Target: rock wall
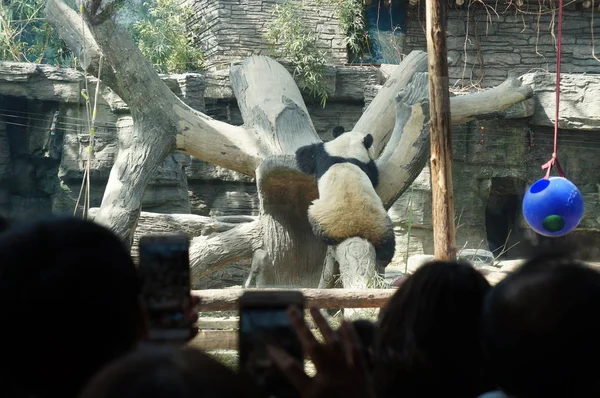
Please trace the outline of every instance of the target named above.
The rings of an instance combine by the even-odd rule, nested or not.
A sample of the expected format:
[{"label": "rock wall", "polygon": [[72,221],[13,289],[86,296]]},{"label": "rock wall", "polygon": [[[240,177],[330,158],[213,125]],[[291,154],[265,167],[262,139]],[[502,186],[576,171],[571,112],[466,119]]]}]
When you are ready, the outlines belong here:
[{"label": "rock wall", "polygon": [[[535,111],[531,118],[523,119],[476,121],[453,127],[453,176],[458,248],[481,249],[492,250],[496,256],[506,249],[505,258],[526,257],[539,250],[556,249],[575,251],[583,258],[596,260],[600,258],[600,181],[598,153],[600,149],[597,108],[593,106],[600,96],[600,77],[587,75],[564,75],[565,94],[561,99],[561,109],[558,151],[560,161],[569,179],[578,186],[585,200],[585,216],[576,231],[559,238],[546,238],[536,234],[526,225],[521,213],[522,198],[528,186],[544,176],[540,166],[550,159],[553,149],[553,130],[550,116],[554,111],[554,81],[550,73],[524,74],[523,81],[532,86],[535,96]],[[397,254],[395,261],[403,262],[408,255],[418,253],[433,254],[430,174],[427,166],[408,191],[403,194],[389,211],[396,226]]]},{"label": "rock wall", "polygon": [[[264,36],[266,30],[265,26],[272,18],[273,5],[284,2],[280,0],[186,0],[188,4],[196,11],[196,20],[189,23],[194,24],[201,24],[204,28],[198,38],[197,44],[204,51],[209,69],[228,69],[230,63],[257,54],[269,55],[270,51]],[[331,7],[322,3],[318,4],[314,1],[309,1],[305,6],[305,13],[303,19],[307,26],[314,27],[318,38],[318,48],[326,52],[329,65],[344,65],[347,61],[347,51],[343,36],[339,31],[339,23]]]},{"label": "rock wall", "polygon": [[[22,218],[41,216],[52,212],[72,214],[76,205],[86,164],[89,139],[85,109],[79,93],[84,86],[83,75],[68,69],[60,69],[45,65],[6,63],[0,63],[0,214],[11,217]],[[204,215],[257,214],[256,190],[251,178],[189,157],[179,153],[172,153],[157,171],[147,188],[143,202],[144,210],[162,213],[192,213]],[[117,135],[131,133],[132,121],[127,106],[109,89],[103,87],[98,105],[94,151],[90,165],[91,174],[90,207],[100,206],[107,180],[117,152]],[[162,76],[163,80],[182,100],[195,109],[204,110],[205,77],[198,74]],[[55,133],[51,134],[51,123],[56,111],[58,115]],[[95,80],[89,79],[88,88],[93,99]]]},{"label": "rock wall", "polygon": [[[555,44],[557,11],[547,10],[538,15],[540,5],[536,2],[528,2],[519,10],[502,2],[485,0],[474,2],[465,2],[463,6],[450,9],[448,13],[447,39],[450,85],[459,88],[473,86],[490,87],[498,84],[506,79],[509,73],[521,74],[538,70],[556,72],[556,51]],[[598,36],[600,32],[600,14],[596,14],[591,27],[592,8],[582,9],[580,3],[572,2],[565,6],[563,24],[561,72],[566,73],[600,73],[600,62],[593,57],[593,34],[596,33],[596,47],[599,47]],[[423,7],[411,6],[408,13],[407,24],[406,49],[407,53],[414,49],[426,50],[426,39],[424,31],[425,20]],[[482,4],[496,9],[484,8]],[[553,2],[541,2],[548,5]]]}]

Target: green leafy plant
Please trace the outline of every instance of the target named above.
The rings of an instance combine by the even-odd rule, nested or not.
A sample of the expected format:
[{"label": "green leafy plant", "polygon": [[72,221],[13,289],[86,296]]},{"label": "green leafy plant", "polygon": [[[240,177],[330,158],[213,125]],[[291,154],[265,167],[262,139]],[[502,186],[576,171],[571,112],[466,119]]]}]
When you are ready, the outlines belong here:
[{"label": "green leafy plant", "polygon": [[345,42],[351,52],[356,56],[362,56],[369,51],[369,47],[368,36],[366,31],[365,16],[365,11],[361,0],[318,0],[317,4],[322,3],[331,6],[339,21],[340,30],[344,35]]},{"label": "green leafy plant", "polygon": [[141,51],[152,63],[158,72],[165,73],[179,73],[187,71],[203,70],[205,59],[201,50],[195,48],[194,43],[199,27],[191,31],[185,23],[194,13],[191,7],[181,6],[174,0],[155,0],[150,3],[146,2],[144,6],[148,8],[147,17],[135,23],[132,28],[136,42]]},{"label": "green leafy plant", "polygon": [[302,19],[303,10],[302,6],[289,0],[273,6],[272,19],[266,25],[266,38],[276,56],[289,60],[294,68],[293,75],[299,79],[299,84],[308,90],[310,94],[320,99],[321,105],[325,106],[329,94],[325,81],[326,53],[318,49],[316,32],[308,27]]},{"label": "green leafy plant", "polygon": [[0,4],[0,60],[7,60],[21,62],[49,63],[61,66],[70,66],[73,58],[72,53],[44,19],[45,0],[2,0]]}]

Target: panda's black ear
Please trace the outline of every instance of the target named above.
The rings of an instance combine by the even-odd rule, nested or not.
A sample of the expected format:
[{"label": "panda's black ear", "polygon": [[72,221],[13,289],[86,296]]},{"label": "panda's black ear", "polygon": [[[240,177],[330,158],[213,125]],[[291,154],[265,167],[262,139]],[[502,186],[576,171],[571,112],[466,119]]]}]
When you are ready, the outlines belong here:
[{"label": "panda's black ear", "polygon": [[373,136],[370,134],[368,134],[364,137],[363,141],[365,148],[368,149],[372,146],[373,142]]},{"label": "panda's black ear", "polygon": [[343,134],[345,131],[344,127],[342,126],[337,126],[333,129],[332,133],[334,138],[336,138]]}]

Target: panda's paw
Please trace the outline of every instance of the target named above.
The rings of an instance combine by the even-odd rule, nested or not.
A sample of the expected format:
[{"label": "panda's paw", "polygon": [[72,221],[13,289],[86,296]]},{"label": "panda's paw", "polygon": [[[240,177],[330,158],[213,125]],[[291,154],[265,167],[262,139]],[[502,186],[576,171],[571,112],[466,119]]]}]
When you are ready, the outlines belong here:
[{"label": "panda's paw", "polygon": [[381,268],[386,268],[391,262],[391,260],[384,260],[376,259],[377,266]]},{"label": "panda's paw", "polygon": [[384,267],[388,265],[394,257],[396,244],[394,235],[389,238],[381,244],[376,250],[376,259],[379,264]]}]

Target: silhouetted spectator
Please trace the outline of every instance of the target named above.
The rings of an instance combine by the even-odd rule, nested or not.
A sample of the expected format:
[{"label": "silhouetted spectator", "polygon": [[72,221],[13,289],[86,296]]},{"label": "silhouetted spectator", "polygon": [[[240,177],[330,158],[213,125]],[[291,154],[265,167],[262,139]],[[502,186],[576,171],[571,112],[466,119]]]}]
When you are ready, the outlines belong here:
[{"label": "silhouetted spectator", "polygon": [[100,367],[130,350],[147,334],[147,321],[139,298],[140,288],[135,268],[128,251],[117,237],[100,225],[71,218],[53,218],[37,222],[15,225],[1,235],[0,242],[0,387],[3,396],[73,397]]},{"label": "silhouetted spectator", "polygon": [[362,353],[369,371],[372,370],[372,355],[373,347],[375,339],[375,327],[374,323],[368,320],[364,319],[359,319],[351,322],[358,337],[362,346]]},{"label": "silhouetted spectator", "polygon": [[480,337],[481,313],[484,297],[491,287],[486,279],[469,264],[439,261],[426,264],[406,279],[382,311],[378,322],[375,342],[373,378],[378,398],[403,398],[447,396],[469,398],[490,390],[493,386],[484,367],[484,356]]},{"label": "silhouetted spectator", "polygon": [[484,306],[484,346],[488,354],[489,364],[504,392],[518,398],[544,398],[593,397],[600,396],[600,381],[597,362],[600,357],[600,317],[598,313],[600,306],[600,273],[582,263],[553,255],[533,259],[508,276],[495,287],[489,295]]},{"label": "silhouetted spectator", "polygon": [[6,230],[10,225],[10,220],[0,215],[0,233],[1,233]]},{"label": "silhouetted spectator", "polygon": [[96,375],[82,393],[81,398],[189,398],[193,397],[202,398],[215,398],[222,397],[241,398],[255,396],[253,386],[232,370],[208,355],[196,349],[187,348],[176,351],[157,347],[145,347],[112,363]]}]

